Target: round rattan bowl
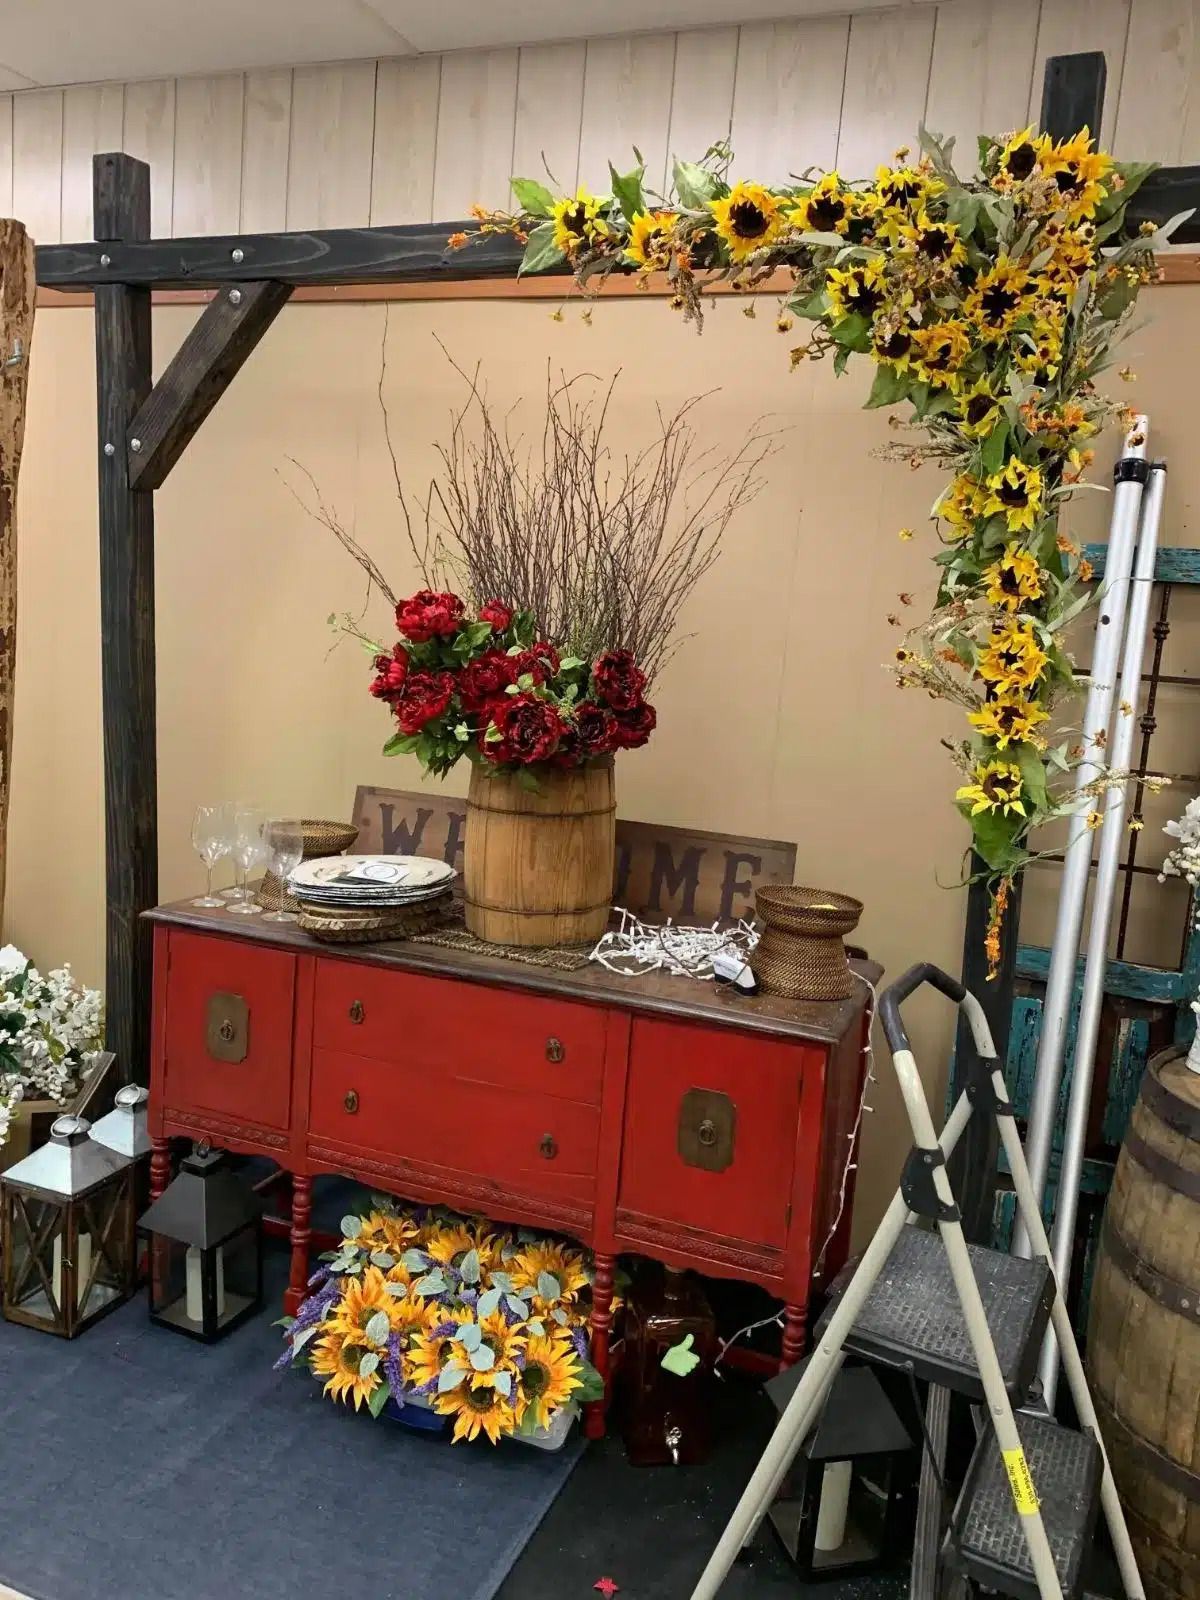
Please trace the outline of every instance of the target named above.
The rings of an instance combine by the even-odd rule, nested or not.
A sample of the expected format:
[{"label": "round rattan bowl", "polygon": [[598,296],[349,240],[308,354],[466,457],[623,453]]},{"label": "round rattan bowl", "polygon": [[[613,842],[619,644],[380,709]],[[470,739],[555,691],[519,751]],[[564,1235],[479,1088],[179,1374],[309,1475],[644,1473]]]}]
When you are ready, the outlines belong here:
[{"label": "round rattan bowl", "polygon": [[818,1001],[842,1000],[850,996],[855,985],[842,939],[857,926],[864,905],[850,896],[805,886],[761,885],[756,892],[756,909],[765,926],[749,964],[763,991],[788,998]]},{"label": "round rattan bowl", "polygon": [[[320,819],[298,819],[302,837],[302,860],[308,860],[343,853],[357,840],[358,829],[354,824]],[[267,909],[300,913],[301,904],[287,894],[277,876],[268,870],[264,876],[257,895],[257,901]]]}]

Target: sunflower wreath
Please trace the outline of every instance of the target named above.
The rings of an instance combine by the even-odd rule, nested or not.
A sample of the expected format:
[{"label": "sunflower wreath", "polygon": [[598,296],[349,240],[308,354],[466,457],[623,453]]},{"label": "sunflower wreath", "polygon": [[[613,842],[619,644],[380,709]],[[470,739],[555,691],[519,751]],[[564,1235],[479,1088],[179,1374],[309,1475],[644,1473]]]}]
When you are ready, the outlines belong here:
[{"label": "sunflower wreath", "polygon": [[993,976],[998,966],[1001,926],[1012,880],[1035,855],[1033,830],[1072,807],[1068,775],[1084,756],[1084,734],[1056,709],[1078,686],[1063,630],[1094,598],[1089,562],[1059,524],[1062,508],[1079,487],[1100,428],[1113,420],[1132,426],[1133,411],[1102,396],[1095,385],[1142,286],[1155,275],[1153,252],[1184,217],[1123,240],[1126,203],[1154,165],[1119,163],[1095,149],[1087,129],[1059,143],[1028,128],[1001,138],[979,138],[979,179],[962,181],[952,165],[953,143],[923,133],[917,162],[904,149],[870,181],[846,181],[836,170],[780,187],[728,179],[733,154],[718,144],[699,163],[675,162],[670,196],[656,198],[644,188],[644,164],[612,177],[611,194],[559,196],[529,177],[513,179],[516,214],[475,210],[481,233],[509,231],[526,240],[522,272],[569,268],[586,290],[615,270],[667,273],[675,289],[672,305],[699,325],[704,287],[721,278],[753,291],[779,268],[792,276],[777,324],[783,334],[807,318],[810,336],[791,350],[792,365],[829,356],[839,375],[857,353],[875,363],[868,407],[904,405],[923,442],[893,442],[884,452],[916,465],[933,459],[950,477],[929,513],[938,537],[939,580],[932,615],[907,632],[893,662],[897,683],[959,704],[970,731],[949,747],[962,776],[954,798],[985,867],[993,902],[987,945]]},{"label": "sunflower wreath", "polygon": [[453,1420],[453,1441],[532,1435],[548,1427],[562,1408],[603,1397],[603,1383],[587,1356],[593,1266],[586,1252],[555,1240],[500,1230],[488,1222],[438,1211],[407,1209],[379,1196],[368,1214],[343,1217],[340,1247],[326,1256],[294,1318],[284,1320],[286,1347],[276,1366],[305,1365],[323,1384],[324,1394],[379,1417],[388,1402],[423,1405]]}]

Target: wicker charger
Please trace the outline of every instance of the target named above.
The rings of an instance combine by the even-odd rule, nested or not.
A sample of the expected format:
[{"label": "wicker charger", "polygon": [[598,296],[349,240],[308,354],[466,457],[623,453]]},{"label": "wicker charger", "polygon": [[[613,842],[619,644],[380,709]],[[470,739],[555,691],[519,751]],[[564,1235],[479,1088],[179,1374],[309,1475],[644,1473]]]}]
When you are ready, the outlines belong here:
[{"label": "wicker charger", "polygon": [[448,887],[442,895],[410,906],[388,907],[316,907],[310,904],[303,906],[298,921],[298,927],[324,942],[346,944],[403,939],[441,927],[453,914],[454,906],[452,893]]},{"label": "wicker charger", "polygon": [[854,981],[842,939],[856,927],[864,908],[861,902],[846,895],[801,886],[761,885],[756,892],[756,908],[765,928],[750,959],[750,967],[764,991],[788,998],[816,1001],[830,1001],[848,998],[853,991]]},{"label": "wicker charger", "polygon": [[[309,860],[345,852],[356,841],[359,829],[353,824],[324,820],[300,819],[298,824],[302,837],[302,860]],[[262,880],[256,898],[265,909],[285,911],[298,914],[303,910],[301,903],[287,893],[277,875],[268,869]]]}]

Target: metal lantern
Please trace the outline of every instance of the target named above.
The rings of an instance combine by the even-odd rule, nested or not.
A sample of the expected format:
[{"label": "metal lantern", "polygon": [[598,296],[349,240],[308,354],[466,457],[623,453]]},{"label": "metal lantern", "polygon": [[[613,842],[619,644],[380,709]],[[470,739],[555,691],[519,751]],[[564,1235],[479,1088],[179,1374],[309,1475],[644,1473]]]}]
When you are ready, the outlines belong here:
[{"label": "metal lantern", "polygon": [[134,1163],[134,1205],[139,1214],[149,1203],[149,1158],[152,1148],[152,1140],[148,1126],[148,1089],[135,1085],[126,1085],[117,1091],[112,1110],[91,1125],[91,1138],[98,1144],[108,1147]]},{"label": "metal lantern", "polygon": [[[835,1380],[818,1422],[792,1465],[769,1512],[771,1522],[804,1581],[838,1578],[874,1571],[903,1557],[910,1545],[913,1515],[910,1503],[919,1462],[913,1440],[875,1374],[866,1367],[843,1367]],[[765,1385],[773,1403],[782,1414],[806,1364],[791,1367]]]},{"label": "metal lantern", "polygon": [[87,1120],[69,1114],[54,1121],[48,1142],[4,1173],[0,1188],[2,1203],[3,1314],[6,1319],[71,1339],[129,1297],[135,1287],[135,1214],[132,1161],[91,1139]]},{"label": "metal lantern", "polygon": [[138,1229],[148,1237],[150,1264],[150,1320],[204,1342],[218,1341],[260,1308],[263,1302],[262,1207],[255,1193],[231,1170],[226,1155],[199,1143],[181,1164],[179,1173],[141,1218]]}]

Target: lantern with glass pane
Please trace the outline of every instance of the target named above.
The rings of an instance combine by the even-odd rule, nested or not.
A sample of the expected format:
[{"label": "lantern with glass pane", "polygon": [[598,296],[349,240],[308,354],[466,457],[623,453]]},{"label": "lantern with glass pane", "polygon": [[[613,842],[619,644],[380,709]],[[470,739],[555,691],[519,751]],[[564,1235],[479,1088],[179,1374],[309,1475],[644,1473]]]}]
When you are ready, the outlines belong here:
[{"label": "lantern with glass pane", "polygon": [[135,1286],[135,1211],[132,1161],[91,1139],[87,1120],[66,1114],[54,1120],[48,1142],[6,1172],[0,1185],[2,1200],[3,1314],[6,1319],[71,1339],[130,1296]]},{"label": "lantern with glass pane", "polygon": [[262,1274],[262,1208],[257,1196],[232,1170],[225,1155],[200,1142],[182,1162],[178,1174],[139,1220],[139,1230],[147,1237],[149,1249],[151,1321],[207,1343],[221,1339],[261,1307],[263,1299]]},{"label": "lantern with glass pane", "polygon": [[94,1142],[113,1150],[134,1163],[134,1188],[135,1206],[139,1213],[149,1204],[149,1156],[152,1149],[152,1141],[148,1127],[148,1090],[136,1085],[125,1085],[116,1092],[113,1109],[91,1125],[91,1136]]},{"label": "lantern with glass pane", "polygon": [[[905,1556],[910,1547],[914,1516],[911,1504],[919,1461],[910,1433],[892,1405],[875,1373],[865,1367],[843,1367],[836,1377],[818,1421],[793,1462],[769,1511],[769,1518],[803,1580],[850,1577],[877,1570]],[[785,1370],[764,1387],[782,1415],[807,1362]]]}]

